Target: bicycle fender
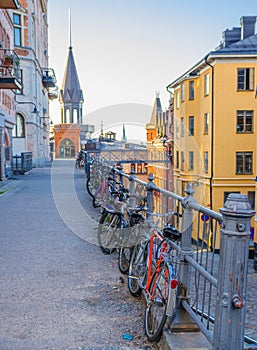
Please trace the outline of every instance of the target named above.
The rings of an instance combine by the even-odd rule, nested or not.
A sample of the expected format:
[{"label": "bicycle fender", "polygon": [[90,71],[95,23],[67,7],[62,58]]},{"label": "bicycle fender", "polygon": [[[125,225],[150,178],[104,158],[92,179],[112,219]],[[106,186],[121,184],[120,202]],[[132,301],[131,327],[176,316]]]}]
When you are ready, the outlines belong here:
[{"label": "bicycle fender", "polygon": [[177,293],[177,285],[176,281],[177,281],[176,277],[174,275],[174,270],[172,266],[173,265],[168,264],[167,265],[169,272],[170,279],[169,284],[169,289],[168,302],[166,312],[167,316],[173,319],[175,316],[176,311]]}]

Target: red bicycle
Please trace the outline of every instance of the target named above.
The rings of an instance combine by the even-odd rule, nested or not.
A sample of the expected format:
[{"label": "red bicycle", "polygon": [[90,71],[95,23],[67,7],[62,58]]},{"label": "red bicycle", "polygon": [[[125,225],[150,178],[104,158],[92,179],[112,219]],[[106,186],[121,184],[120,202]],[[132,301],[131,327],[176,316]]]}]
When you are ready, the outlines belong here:
[{"label": "red bicycle", "polygon": [[136,244],[133,250],[130,262],[129,271],[128,284],[130,292],[133,296],[139,296],[143,292],[147,301],[145,313],[145,332],[149,341],[159,341],[168,316],[171,320],[175,317],[176,309],[176,296],[178,281],[178,275],[177,271],[178,261],[178,256],[177,251],[174,247],[182,235],[173,225],[169,224],[161,231],[155,226],[151,231],[150,237],[141,237]]}]

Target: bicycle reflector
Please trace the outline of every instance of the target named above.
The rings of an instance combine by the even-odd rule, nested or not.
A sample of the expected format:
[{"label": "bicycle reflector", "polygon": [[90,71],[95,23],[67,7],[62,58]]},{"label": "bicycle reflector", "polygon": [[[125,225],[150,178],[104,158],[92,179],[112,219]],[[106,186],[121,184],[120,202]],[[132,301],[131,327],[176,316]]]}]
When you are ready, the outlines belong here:
[{"label": "bicycle reflector", "polygon": [[177,287],[178,283],[179,282],[175,279],[171,279],[170,281],[170,285],[171,289],[175,289]]}]

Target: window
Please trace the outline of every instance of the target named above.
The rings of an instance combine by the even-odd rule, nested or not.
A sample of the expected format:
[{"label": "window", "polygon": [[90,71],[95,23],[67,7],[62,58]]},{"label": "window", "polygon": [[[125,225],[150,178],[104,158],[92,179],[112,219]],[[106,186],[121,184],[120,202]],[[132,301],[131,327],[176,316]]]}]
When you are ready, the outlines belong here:
[{"label": "window", "polygon": [[14,46],[22,46],[22,37],[21,32],[22,34],[21,21],[21,15],[16,13],[13,14],[14,33]]},{"label": "window", "polygon": [[208,153],[206,150],[204,153],[204,172],[206,172],[207,174],[208,170],[208,165],[209,167],[208,160]]},{"label": "window", "polygon": [[192,136],[194,135],[194,118],[195,117],[191,116],[189,118],[189,135]]},{"label": "window", "polygon": [[238,68],[237,71],[237,89],[240,90],[253,90],[254,88],[254,68]]},{"label": "window", "polygon": [[205,113],[204,116],[204,134],[207,135],[208,135],[209,129],[209,113]]},{"label": "window", "polygon": [[182,103],[185,99],[185,86],[184,82],[181,86],[181,101]]},{"label": "window", "polygon": [[237,192],[224,192],[224,206],[226,202],[229,195],[229,194],[234,193],[241,193],[238,191],[239,192],[235,191]]},{"label": "window", "polygon": [[21,81],[22,87],[21,89],[16,89],[12,91],[16,94],[22,95],[23,93],[23,70],[21,69],[17,69],[15,74],[16,74],[17,79]]},{"label": "window", "polygon": [[191,151],[189,153],[189,170],[193,170],[194,168],[194,153],[195,152]]},{"label": "window", "polygon": [[253,131],[253,112],[252,110],[246,111],[248,110],[238,110],[237,113],[237,123],[236,132],[239,133],[252,133]]},{"label": "window", "polygon": [[12,136],[16,138],[25,138],[25,124],[23,116],[21,114],[17,113],[16,118],[16,124],[13,130],[13,134]]},{"label": "window", "polygon": [[248,191],[248,194],[247,194],[251,207],[251,209],[255,210],[255,191]]},{"label": "window", "polygon": [[194,100],[194,81],[189,81],[189,100]]},{"label": "window", "polygon": [[253,153],[251,152],[236,152],[236,174],[252,174],[252,167]]},{"label": "window", "polygon": [[184,126],[185,128],[184,121],[184,117],[182,117],[181,120],[181,137],[184,137]]},{"label": "window", "polygon": [[180,92],[177,92],[176,95],[176,107],[177,109],[180,108]]},{"label": "window", "polygon": [[205,74],[204,77],[204,95],[209,95],[209,74]]},{"label": "window", "polygon": [[176,168],[179,168],[179,151],[176,151]]},{"label": "window", "polygon": [[184,153],[182,150],[181,155],[181,170],[184,170],[184,166],[185,160]]},{"label": "window", "polygon": [[178,140],[180,136],[180,132],[179,128],[180,126],[178,120],[176,123],[176,137]]}]

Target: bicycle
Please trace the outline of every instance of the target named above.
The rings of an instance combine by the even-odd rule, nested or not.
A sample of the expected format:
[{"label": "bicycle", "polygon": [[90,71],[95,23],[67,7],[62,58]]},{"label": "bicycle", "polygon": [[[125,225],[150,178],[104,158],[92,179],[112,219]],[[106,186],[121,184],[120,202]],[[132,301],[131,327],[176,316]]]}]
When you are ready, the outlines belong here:
[{"label": "bicycle", "polygon": [[136,240],[140,226],[145,220],[144,216],[141,212],[146,210],[144,204],[134,208],[129,207],[127,201],[129,194],[127,189],[117,181],[114,182],[120,186],[120,189],[116,189],[111,192],[113,199],[112,204],[109,203],[104,207],[102,215],[99,222],[98,233],[98,241],[100,247],[105,254],[112,254],[117,248],[119,253],[118,262],[119,270],[124,274],[128,272],[129,264],[132,250]]},{"label": "bicycle", "polygon": [[[113,185],[113,184],[110,183],[111,179],[108,175],[108,181],[105,176],[110,174],[108,174],[109,169],[108,167],[100,168],[102,169],[96,167],[95,165],[90,173],[90,177],[87,179],[86,186],[87,190],[89,194],[93,199],[92,198],[92,203],[94,208],[100,207],[105,197],[107,188],[111,191],[110,186],[112,189]],[[95,159],[92,159],[91,163],[92,165]]]},{"label": "bicycle", "polygon": [[83,169],[84,167],[85,159],[84,161],[84,156],[81,150],[78,154],[78,155],[75,162],[75,168],[79,170]]},{"label": "bicycle", "polygon": [[172,321],[176,313],[176,295],[178,283],[177,268],[177,262],[178,256],[175,242],[180,239],[181,234],[173,225],[169,224],[161,231],[155,226],[151,232],[150,237],[140,237],[133,250],[130,262],[129,271],[128,284],[130,293],[134,296],[139,296],[143,291],[146,298],[146,305],[144,325],[146,335],[149,341],[159,341],[168,316]]}]

